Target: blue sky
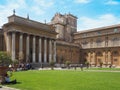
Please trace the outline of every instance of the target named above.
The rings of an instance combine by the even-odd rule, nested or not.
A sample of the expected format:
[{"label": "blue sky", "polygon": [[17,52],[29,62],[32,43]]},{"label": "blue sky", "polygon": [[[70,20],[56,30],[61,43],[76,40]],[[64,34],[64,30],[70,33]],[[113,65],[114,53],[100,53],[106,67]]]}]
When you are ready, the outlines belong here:
[{"label": "blue sky", "polygon": [[51,20],[55,13],[60,12],[61,14],[70,13],[78,17],[78,22],[77,27],[78,25],[78,31],[83,30],[100,27],[107,26],[115,24],[120,24],[120,0],[0,0],[0,26],[7,22],[7,17],[13,14],[13,9],[17,10],[16,11],[16,15],[18,15],[22,17],[27,17],[27,14],[29,14],[30,19],[33,20],[34,20],[45,23],[43,22],[46,20],[48,23]]}]

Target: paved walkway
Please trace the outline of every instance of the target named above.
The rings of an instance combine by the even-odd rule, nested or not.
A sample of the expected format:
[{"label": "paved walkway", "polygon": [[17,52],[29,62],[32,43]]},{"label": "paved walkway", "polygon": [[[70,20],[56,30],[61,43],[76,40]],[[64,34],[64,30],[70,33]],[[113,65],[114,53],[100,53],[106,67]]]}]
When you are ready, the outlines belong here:
[{"label": "paved walkway", "polygon": [[1,88],[0,86],[0,90],[20,90],[18,89],[12,88],[4,86],[2,86]]},{"label": "paved walkway", "polygon": [[116,70],[117,71],[113,70],[84,70],[84,71],[97,72],[120,72],[120,71]]}]

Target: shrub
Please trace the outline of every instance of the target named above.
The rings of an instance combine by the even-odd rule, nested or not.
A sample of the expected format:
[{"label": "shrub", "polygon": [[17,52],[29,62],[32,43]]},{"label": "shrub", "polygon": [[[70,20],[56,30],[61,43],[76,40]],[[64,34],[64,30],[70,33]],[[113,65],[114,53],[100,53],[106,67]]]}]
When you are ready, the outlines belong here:
[{"label": "shrub", "polygon": [[53,59],[50,63],[51,69],[52,70],[54,70],[55,61],[54,63]]},{"label": "shrub", "polygon": [[7,66],[12,63],[11,56],[7,53],[8,52],[0,51],[0,66]]}]

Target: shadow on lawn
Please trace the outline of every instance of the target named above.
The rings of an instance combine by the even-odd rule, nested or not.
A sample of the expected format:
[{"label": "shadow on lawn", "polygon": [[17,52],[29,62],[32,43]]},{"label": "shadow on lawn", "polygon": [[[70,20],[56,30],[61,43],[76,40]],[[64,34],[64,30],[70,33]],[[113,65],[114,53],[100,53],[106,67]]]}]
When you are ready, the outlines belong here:
[{"label": "shadow on lawn", "polygon": [[15,83],[6,83],[1,85],[10,85],[21,84],[21,82],[17,82]]},{"label": "shadow on lawn", "polygon": [[21,84],[23,82],[16,82],[16,84]]}]

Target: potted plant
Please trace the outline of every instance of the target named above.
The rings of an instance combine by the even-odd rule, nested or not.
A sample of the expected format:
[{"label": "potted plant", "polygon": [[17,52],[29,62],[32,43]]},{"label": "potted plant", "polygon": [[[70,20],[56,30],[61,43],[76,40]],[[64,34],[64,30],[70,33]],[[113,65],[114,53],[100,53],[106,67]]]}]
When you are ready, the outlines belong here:
[{"label": "potted plant", "polygon": [[54,63],[53,59],[50,63],[51,70],[54,70],[55,61]]},{"label": "potted plant", "polygon": [[102,68],[103,64],[103,62],[101,61],[98,63],[100,64],[100,68]]},{"label": "potted plant", "polygon": [[70,66],[70,61],[66,61],[65,63],[68,69],[70,69],[69,64]]},{"label": "potted plant", "polygon": [[3,82],[4,80],[4,74],[7,72],[9,64],[13,63],[12,62],[10,55],[6,52],[2,51],[0,51],[0,78],[1,80],[0,81]]},{"label": "potted plant", "polygon": [[90,62],[86,61],[85,64],[88,70],[90,64],[88,63]]}]

